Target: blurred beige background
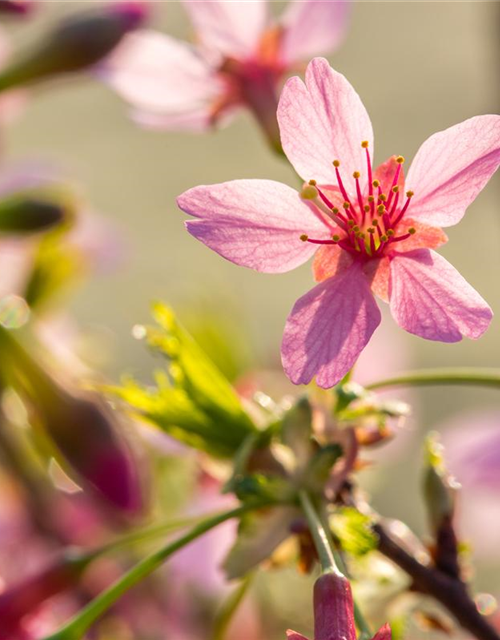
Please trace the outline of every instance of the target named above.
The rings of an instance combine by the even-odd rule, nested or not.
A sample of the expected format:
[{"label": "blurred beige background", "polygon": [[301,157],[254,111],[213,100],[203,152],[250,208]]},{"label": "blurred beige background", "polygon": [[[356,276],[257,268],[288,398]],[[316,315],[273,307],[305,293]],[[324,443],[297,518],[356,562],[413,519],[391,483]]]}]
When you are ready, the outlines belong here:
[{"label": "blurred beige background", "polygon": [[[246,177],[270,178],[294,184],[294,173],[284,162],[272,156],[247,115],[225,129],[205,136],[142,131],[128,119],[126,107],[109,91],[91,78],[40,92],[19,121],[6,132],[2,142],[4,162],[33,157],[57,162],[83,186],[91,204],[119,226],[128,244],[128,263],[118,273],[89,282],[72,301],[73,312],[84,325],[105,327],[112,336],[113,356],[104,369],[115,379],[123,370],[148,378],[153,364],[145,349],[131,337],[131,326],[148,321],[150,300],[161,298],[180,310],[211,302],[244,331],[260,362],[278,363],[282,327],[294,301],[313,285],[308,266],[280,277],[258,274],[230,264],[188,236],[183,227],[184,215],[176,208],[175,197],[190,186]],[[351,29],[343,48],[330,59],[334,67],[346,75],[362,97],[374,122],[377,163],[394,153],[404,155],[409,163],[421,143],[431,134],[477,114],[500,111],[500,2],[355,2]],[[450,243],[441,251],[490,303],[497,315],[485,337],[476,343],[469,341],[453,345],[429,343],[402,333],[387,314],[383,322],[395,337],[397,349],[409,350],[405,366],[418,367],[474,365],[499,367],[500,333],[500,176],[495,177],[469,210],[461,225],[449,229]],[[404,459],[391,459],[372,480],[378,503],[388,514],[408,519],[411,525],[422,527],[418,490],[419,436]],[[438,387],[414,393],[420,407],[412,428],[426,430],[437,426],[441,418],[480,406],[500,410],[500,395],[495,391]],[[190,33],[181,6],[176,2],[154,3],[158,27],[183,38]],[[39,25],[86,3],[45,1]],[[35,36],[30,28],[10,27],[14,49]],[[484,573],[484,589],[495,577]],[[404,487],[399,479],[403,468],[406,472]]]}]

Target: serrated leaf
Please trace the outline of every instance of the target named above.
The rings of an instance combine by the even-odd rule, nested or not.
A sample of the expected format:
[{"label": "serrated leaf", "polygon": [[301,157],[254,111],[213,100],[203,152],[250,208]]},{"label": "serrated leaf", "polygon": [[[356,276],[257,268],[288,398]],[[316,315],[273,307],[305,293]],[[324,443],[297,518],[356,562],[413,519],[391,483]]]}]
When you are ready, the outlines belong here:
[{"label": "serrated leaf", "polygon": [[132,380],[126,380],[121,388],[115,388],[110,391],[123,399],[143,418],[185,444],[219,457],[232,458],[248,438],[259,432],[244,409],[234,389],[186,331],[180,326],[171,310],[164,305],[156,304],[154,308],[154,316],[160,326],[147,329],[146,334],[147,342],[152,349],[159,352],[168,359],[168,369],[155,374],[156,386],[145,388]]},{"label": "serrated leaf", "polygon": [[369,517],[350,507],[342,507],[332,517],[330,522],[333,532],[339,540],[342,548],[348,553],[356,557],[365,555],[377,547],[377,538],[370,527],[372,522]]}]

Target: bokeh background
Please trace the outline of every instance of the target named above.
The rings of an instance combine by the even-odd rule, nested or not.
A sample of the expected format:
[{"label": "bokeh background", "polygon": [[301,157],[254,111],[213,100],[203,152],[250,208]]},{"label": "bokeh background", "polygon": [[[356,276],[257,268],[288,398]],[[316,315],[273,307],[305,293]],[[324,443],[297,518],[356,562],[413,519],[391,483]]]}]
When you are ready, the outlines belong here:
[{"label": "bokeh background", "polygon": [[[254,367],[279,368],[279,346],[285,319],[295,300],[313,285],[308,265],[286,275],[272,276],[254,273],[228,263],[188,236],[183,225],[184,214],[176,208],[175,197],[191,186],[242,178],[269,178],[295,185],[294,172],[282,159],[272,156],[249,115],[241,116],[226,129],[203,135],[142,131],[128,117],[127,108],[111,91],[91,77],[40,89],[36,100],[29,101],[23,115],[2,134],[2,162],[35,159],[59,167],[80,185],[92,207],[112,221],[123,250],[123,263],[117,271],[89,281],[70,301],[71,310],[85,329],[98,335],[106,349],[98,364],[105,376],[116,381],[124,371],[148,381],[153,363],[145,348],[132,337],[132,326],[149,320],[150,301],[160,299],[172,304],[188,325],[195,325],[198,314],[209,313],[240,338],[246,360]],[[330,60],[335,69],[345,74],[360,94],[374,123],[377,164],[393,154],[404,154],[408,165],[421,143],[433,133],[475,115],[500,111],[500,2],[354,2],[351,29],[343,46]],[[385,312],[383,328],[373,337],[375,355],[369,365],[373,379],[405,369],[440,366],[498,366],[500,347],[500,179],[497,175],[471,206],[461,224],[448,230],[450,242],[441,251],[476,288],[497,313],[487,334],[479,341],[448,345],[423,341],[402,332]],[[410,398],[417,408],[400,436],[401,445],[392,455],[378,455],[378,466],[362,474],[379,510],[404,520],[419,532],[425,528],[418,485],[423,433],[458,415],[470,417],[470,430],[474,429],[475,411],[500,412],[498,391],[440,387],[413,391]],[[33,26],[7,25],[14,49],[20,48],[59,16],[91,3],[47,1]],[[178,37],[191,37],[189,26],[179,2],[154,2],[154,21],[159,28]],[[497,573],[500,562],[500,548],[496,558],[479,559],[478,589],[498,591]],[[473,535],[474,524],[463,518],[460,526]],[[392,371],[388,369],[386,354],[391,354]],[[283,3],[272,3],[278,12]]]}]

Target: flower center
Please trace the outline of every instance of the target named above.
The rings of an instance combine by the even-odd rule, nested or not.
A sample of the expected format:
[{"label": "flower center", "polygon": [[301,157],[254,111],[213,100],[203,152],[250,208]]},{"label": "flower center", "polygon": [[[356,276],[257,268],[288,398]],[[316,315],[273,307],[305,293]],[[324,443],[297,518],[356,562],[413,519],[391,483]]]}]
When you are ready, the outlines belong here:
[{"label": "flower center", "polygon": [[391,245],[405,240],[416,232],[414,228],[410,227],[401,232],[401,224],[408,209],[413,195],[413,191],[407,191],[405,201],[400,196],[400,188],[398,184],[404,160],[402,156],[396,156],[396,166],[389,189],[385,194],[379,180],[373,178],[368,142],[364,141],[360,144],[366,151],[368,186],[367,192],[363,193],[360,184],[361,173],[357,171],[353,172],[354,189],[350,189],[351,197],[346,189],[341,174],[339,160],[333,160],[337,181],[337,185],[343,200],[342,207],[335,207],[328,196],[328,188],[320,188],[315,180],[311,180],[302,190],[301,197],[314,203],[326,219],[325,223],[329,225],[333,222],[336,227],[335,232],[330,239],[322,240],[311,239],[305,234],[301,235],[301,240],[317,244],[335,244],[358,257],[371,258],[381,257]]}]

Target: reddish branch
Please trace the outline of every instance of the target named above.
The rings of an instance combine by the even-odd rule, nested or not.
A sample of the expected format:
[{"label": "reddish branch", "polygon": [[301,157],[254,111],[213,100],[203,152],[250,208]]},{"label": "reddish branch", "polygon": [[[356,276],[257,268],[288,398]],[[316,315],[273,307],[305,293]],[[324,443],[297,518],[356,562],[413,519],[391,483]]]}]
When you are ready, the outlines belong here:
[{"label": "reddish branch", "polygon": [[484,616],[480,614],[474,602],[469,595],[465,583],[458,579],[454,578],[439,570],[422,564],[400,546],[385,530],[382,525],[378,524],[373,527],[379,539],[378,547],[380,552],[396,564],[413,579],[413,589],[433,597],[447,609],[463,628],[467,630],[480,640],[500,640],[500,635]]}]

